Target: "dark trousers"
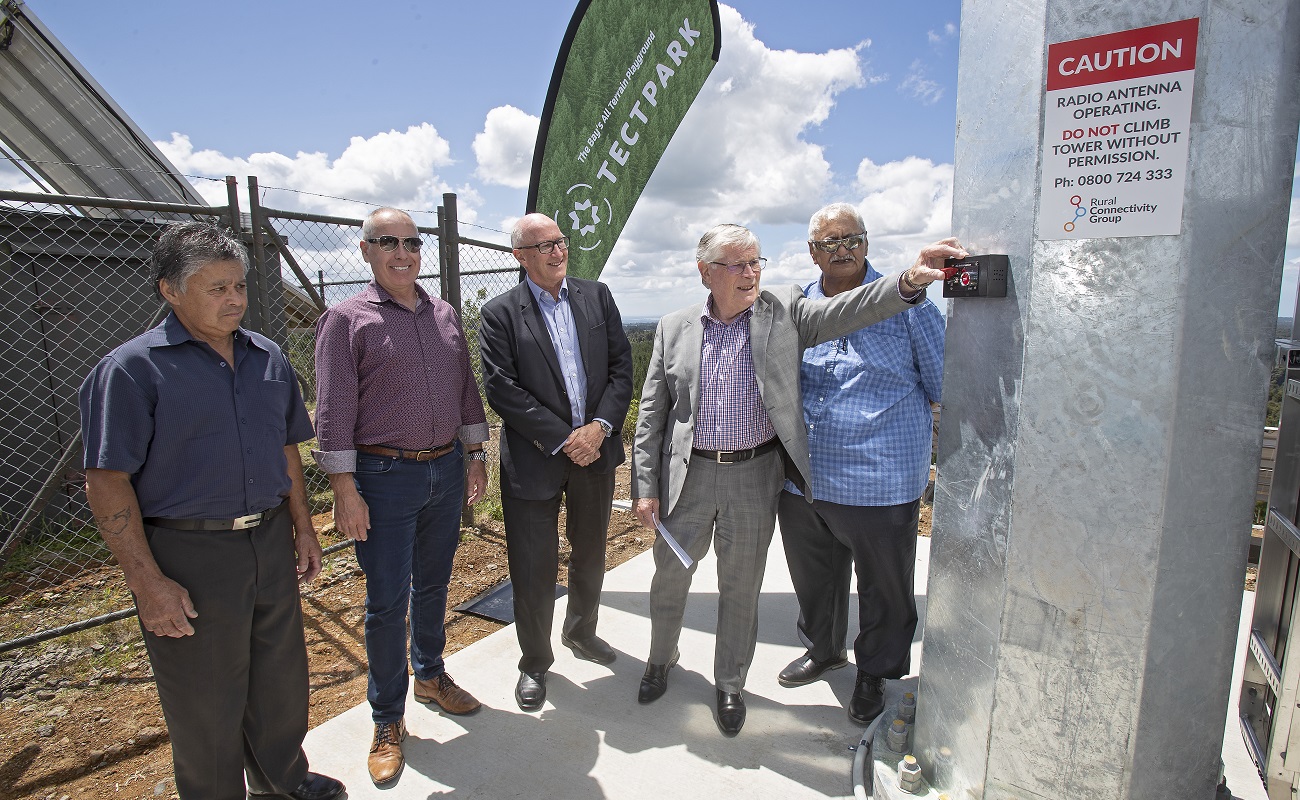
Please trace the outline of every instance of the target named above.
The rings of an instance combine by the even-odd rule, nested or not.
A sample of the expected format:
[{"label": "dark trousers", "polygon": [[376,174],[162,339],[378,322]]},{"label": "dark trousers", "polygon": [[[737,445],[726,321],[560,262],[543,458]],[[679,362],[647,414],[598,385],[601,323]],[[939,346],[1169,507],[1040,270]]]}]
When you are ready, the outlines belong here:
[{"label": "dark trousers", "polygon": [[570,463],[564,487],[555,496],[542,500],[527,500],[503,494],[502,501],[507,540],[509,570],[514,592],[515,625],[522,653],[519,665],[520,672],[546,672],[555,661],[550,638],[555,606],[555,589],[558,573],[558,515],[562,498],[566,509],[566,534],[571,547],[568,569],[568,605],[562,633],[572,639],[585,639],[595,634],[605,567],[605,551],[615,477],[613,471],[604,473]]},{"label": "dark trousers", "polygon": [[301,748],[308,722],[308,672],[290,515],[283,510],[264,525],[240,531],[198,532],[144,526],[151,550],[163,573],[187,589],[199,617],[190,621],[196,633],[182,638],[159,637],[143,631],[172,745],[177,792],[185,800],[245,800],[245,785],[254,792],[287,793],[293,791],[307,774],[307,760]]},{"label": "dark trousers", "polygon": [[445,621],[448,586],[460,533],[460,510],[464,495],[465,473],[459,445],[450,454],[424,462],[358,453],[354,476],[359,492],[368,505],[371,527],[366,540],[355,542],[356,559],[366,575],[365,642],[369,666],[367,695],[375,724],[397,722],[403,718],[408,688],[408,609],[410,662],[417,678],[430,681],[444,671]]},{"label": "dark trousers", "polygon": [[918,621],[914,591],[914,567],[920,500],[889,506],[850,506],[815,500],[810,505],[804,497],[783,491],[778,509],[783,545],[800,608],[799,631],[813,658],[823,661],[840,656],[846,642],[851,571],[857,573],[859,628],[854,644],[856,668],[870,676],[899,679],[910,671],[910,648]]}]

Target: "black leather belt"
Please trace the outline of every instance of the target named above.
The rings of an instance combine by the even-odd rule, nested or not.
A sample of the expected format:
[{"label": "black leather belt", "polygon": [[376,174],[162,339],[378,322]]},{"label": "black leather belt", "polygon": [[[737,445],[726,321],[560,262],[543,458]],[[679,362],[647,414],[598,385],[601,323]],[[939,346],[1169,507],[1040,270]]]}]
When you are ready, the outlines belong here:
[{"label": "black leather belt", "polygon": [[377,445],[357,445],[355,449],[360,452],[377,455],[421,462],[432,460],[451,452],[455,444],[455,439],[445,445],[429,449],[415,450],[405,450]]},{"label": "black leather belt", "polygon": [[746,461],[776,449],[779,439],[775,437],[754,448],[744,450],[728,451],[716,451],[692,448],[692,455],[701,457],[719,463],[737,463]]},{"label": "black leather belt", "polygon": [[275,507],[265,511],[233,519],[178,519],[154,517],[143,517],[143,522],[148,525],[176,530],[213,531],[241,530],[254,527],[269,521],[288,505],[286,500]]}]

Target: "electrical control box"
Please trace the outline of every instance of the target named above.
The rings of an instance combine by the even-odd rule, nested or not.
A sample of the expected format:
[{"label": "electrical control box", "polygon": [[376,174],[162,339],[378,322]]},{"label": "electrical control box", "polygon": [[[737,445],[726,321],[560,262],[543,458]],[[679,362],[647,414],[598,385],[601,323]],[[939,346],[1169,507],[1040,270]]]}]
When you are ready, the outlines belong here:
[{"label": "electrical control box", "polygon": [[1009,268],[1009,259],[1007,255],[992,254],[988,255],[971,255],[960,259],[954,258],[945,260],[945,278],[943,284],[942,296],[955,298],[978,297],[1005,297],[1007,292],[1007,280]]}]

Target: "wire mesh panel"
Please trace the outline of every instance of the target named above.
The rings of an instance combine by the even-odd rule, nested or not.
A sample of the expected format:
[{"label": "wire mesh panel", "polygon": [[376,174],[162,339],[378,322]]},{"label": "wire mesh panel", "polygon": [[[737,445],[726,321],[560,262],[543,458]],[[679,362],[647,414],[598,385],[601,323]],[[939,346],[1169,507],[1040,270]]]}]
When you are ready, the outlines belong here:
[{"label": "wire mesh panel", "polygon": [[[111,556],[97,534],[85,497],[77,390],[89,371],[110,350],[158,323],[166,311],[148,279],[151,247],[166,222],[179,218],[173,213],[142,220],[140,212],[120,215],[102,208],[92,217],[76,206],[56,206],[0,198],[0,341],[5,351],[0,363],[0,598],[0,637],[73,621],[87,611],[51,589],[65,590],[70,582],[105,567]],[[227,210],[194,207],[189,217],[214,220]]]},{"label": "wire mesh panel", "polygon": [[[519,282],[519,264],[513,257],[508,247],[467,240],[462,240],[459,245],[460,267],[459,279],[462,305],[462,322],[470,349],[472,367],[482,393],[482,372],[479,354],[478,335],[480,324],[480,309],[490,299],[509,290]],[[494,416],[491,409],[487,409],[490,417]]]},{"label": "wire mesh panel", "polygon": [[[131,607],[132,600],[98,533],[85,500],[77,390],[88,373],[107,352],[158,323],[167,312],[148,279],[152,246],[166,224],[181,218],[228,222],[228,208],[185,207],[188,213],[140,213],[152,204],[121,205],[122,218],[86,215],[78,207],[39,203],[16,193],[0,193],[0,258],[4,269],[0,293],[0,343],[5,351],[0,374],[0,643]],[[284,307],[252,309],[244,324],[260,319],[267,335],[280,342],[298,374],[309,409],[314,411],[316,396],[314,356],[315,324],[322,310],[356,294],[373,277],[358,248],[361,221],[258,208],[251,218],[263,226],[252,233],[247,215],[239,237],[250,246],[250,306],[254,279],[268,300]],[[484,302],[518,283],[518,267],[506,246],[462,239],[457,247],[460,287],[462,314],[477,380],[481,381],[477,342],[479,310]],[[332,490],[310,455],[314,439],[301,446],[310,507],[319,528],[331,529]],[[421,227],[421,284],[431,296],[444,296],[437,229]]]}]

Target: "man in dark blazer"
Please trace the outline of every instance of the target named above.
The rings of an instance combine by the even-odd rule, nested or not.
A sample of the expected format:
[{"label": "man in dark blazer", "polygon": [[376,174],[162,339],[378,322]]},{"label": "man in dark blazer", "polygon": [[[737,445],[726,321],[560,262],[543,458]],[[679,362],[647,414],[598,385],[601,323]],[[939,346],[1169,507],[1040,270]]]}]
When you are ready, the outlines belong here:
[{"label": "man in dark blazer", "polygon": [[512,253],[527,274],[523,283],[486,303],[481,311],[480,344],[486,402],[503,418],[500,446],[502,499],[517,632],[522,652],[515,695],[521,710],[539,710],[545,699],[545,677],[554,660],[550,639],[558,565],[558,515],[562,497],[566,508],[566,535],[571,546],[568,574],[568,607],[560,640],[579,657],[606,665],[615,659],[614,650],[594,633],[605,568],[605,549],[616,467],[625,459],[620,433],[631,401],[632,355],[618,310],[605,284],[567,277],[567,239],[553,220],[539,213],[522,217],[511,232]]}]

